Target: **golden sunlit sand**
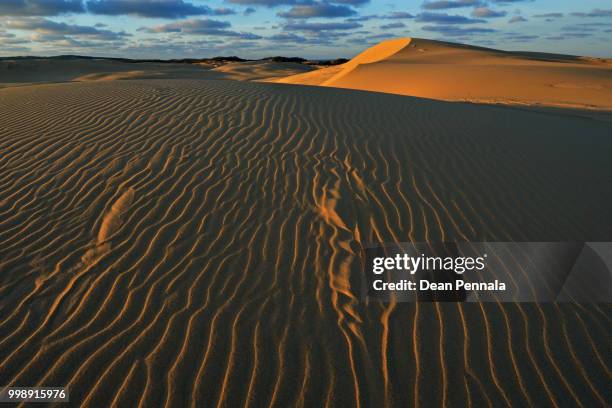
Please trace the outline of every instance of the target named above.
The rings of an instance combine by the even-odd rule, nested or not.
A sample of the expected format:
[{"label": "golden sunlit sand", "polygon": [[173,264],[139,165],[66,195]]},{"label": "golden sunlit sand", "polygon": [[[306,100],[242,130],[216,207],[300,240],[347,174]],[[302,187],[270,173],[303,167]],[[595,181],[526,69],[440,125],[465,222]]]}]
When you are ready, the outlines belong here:
[{"label": "golden sunlit sand", "polygon": [[[0,384],[69,386],[71,401],[80,406],[254,406],[606,406],[609,402],[610,304],[390,304],[360,301],[361,269],[360,244],[375,242],[432,241],[611,241],[612,132],[605,113],[587,117],[573,110],[545,111],[443,101],[330,87],[238,81],[227,78],[270,78],[279,66],[247,64],[204,69],[197,66],[155,68],[164,78],[141,76],[148,68],[126,64],[96,72],[89,66],[52,79],[70,82],[26,85],[46,75],[30,73],[0,91]],[[443,79],[456,87],[437,86],[433,76],[446,72],[459,57],[481,72],[507,60],[500,69],[508,76],[516,56],[420,40],[399,40],[368,51],[347,65],[302,74],[327,76],[326,83],[364,85],[369,74],[377,91],[414,92],[435,99],[479,99],[598,106],[610,103],[606,63],[593,61],[516,63],[521,93],[505,94],[512,84],[478,87],[478,94],[461,94],[466,87],[489,84],[492,79],[460,67],[455,76]],[[588,81],[607,90],[602,99],[598,88],[546,87],[540,78],[527,87],[522,76],[545,70],[550,63],[549,84],[577,84]],[[413,68],[408,62],[423,56],[430,62]],[[440,60],[440,71],[428,65]]]},{"label": "golden sunlit sand", "polygon": [[451,43],[412,38],[385,41],[365,51],[346,64],[274,80],[281,83],[325,86],[401,94],[443,100],[588,108],[612,110],[612,60],[527,52],[509,52]]}]

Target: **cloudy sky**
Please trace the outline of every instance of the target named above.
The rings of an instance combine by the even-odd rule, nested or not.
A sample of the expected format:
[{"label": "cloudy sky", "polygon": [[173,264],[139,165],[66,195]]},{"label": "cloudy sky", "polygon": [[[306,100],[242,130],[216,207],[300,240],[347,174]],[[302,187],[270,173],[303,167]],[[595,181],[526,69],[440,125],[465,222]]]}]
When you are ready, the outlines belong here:
[{"label": "cloudy sky", "polygon": [[386,38],[412,36],[466,43],[511,50],[533,50],[612,58],[612,0],[279,0],[0,0],[0,56],[73,54],[138,58],[200,58],[221,55],[237,55],[250,58],[278,55],[324,58],[352,57],[365,48]]}]

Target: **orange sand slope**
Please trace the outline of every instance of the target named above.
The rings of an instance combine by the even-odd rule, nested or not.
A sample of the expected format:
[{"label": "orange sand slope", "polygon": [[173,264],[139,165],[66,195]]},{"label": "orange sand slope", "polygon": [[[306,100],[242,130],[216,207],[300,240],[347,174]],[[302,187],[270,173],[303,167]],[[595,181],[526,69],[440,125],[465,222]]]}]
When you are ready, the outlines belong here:
[{"label": "orange sand slope", "polygon": [[[610,123],[587,118],[504,107],[445,102],[353,90],[236,81],[145,79],[36,85],[0,89],[0,385],[66,385],[73,407],[253,407],[610,406],[610,304],[384,304],[359,300],[362,281],[360,243],[410,241],[612,241],[612,143]],[[502,278],[525,275],[530,255],[516,251],[516,261]]]},{"label": "orange sand slope", "polygon": [[281,79],[274,82],[357,89],[416,96],[442,100],[496,103],[531,104],[551,106],[612,109],[612,61],[592,58],[525,52],[511,52],[429,40],[407,38],[385,41],[361,53],[346,64]]}]

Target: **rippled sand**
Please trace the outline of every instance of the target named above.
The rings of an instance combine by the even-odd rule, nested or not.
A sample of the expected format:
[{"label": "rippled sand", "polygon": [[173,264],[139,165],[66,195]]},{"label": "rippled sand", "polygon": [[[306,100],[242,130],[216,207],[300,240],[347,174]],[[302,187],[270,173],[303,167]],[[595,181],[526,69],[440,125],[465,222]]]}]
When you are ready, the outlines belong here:
[{"label": "rippled sand", "polygon": [[368,304],[360,301],[360,242],[484,240],[555,241],[612,241],[612,135],[610,121],[596,117],[422,100],[409,97],[337,89],[228,81],[152,79],[28,86],[0,89],[0,385],[69,385],[72,402],[82,406],[388,406],[610,406],[610,304]]}]

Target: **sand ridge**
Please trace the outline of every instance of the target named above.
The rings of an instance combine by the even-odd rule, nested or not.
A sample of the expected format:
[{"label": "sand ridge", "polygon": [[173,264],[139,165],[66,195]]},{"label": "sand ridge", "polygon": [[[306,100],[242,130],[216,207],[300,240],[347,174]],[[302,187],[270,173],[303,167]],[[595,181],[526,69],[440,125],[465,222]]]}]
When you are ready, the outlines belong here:
[{"label": "sand ridge", "polygon": [[223,73],[227,75],[227,79],[252,81],[253,80],[269,80],[273,78],[284,77],[311,71],[315,69],[313,66],[303,64],[286,62],[258,61],[250,61],[248,62],[242,62],[230,63],[213,69],[213,71]]},{"label": "sand ridge", "polygon": [[322,86],[333,86],[333,84],[341,80],[360,66],[366,64],[371,64],[387,60],[392,58],[398,53],[405,49],[411,43],[412,39],[408,38],[404,38],[402,39],[389,40],[381,42],[381,43],[366,50],[355,57],[348,62],[342,65],[342,69],[330,78],[321,83]]},{"label": "sand ridge", "polygon": [[[610,241],[611,212],[610,124],[592,119],[492,106],[453,103],[353,90],[220,80],[143,79],[99,82],[76,82],[0,89],[0,384],[69,385],[72,401],[80,406],[412,406],[416,405],[495,406],[608,406],[610,305],[499,304],[384,304],[360,301],[360,242],[485,240],[526,241]],[[520,252],[504,278],[510,282],[529,258]],[[99,244],[107,246],[83,263],[82,255]]]},{"label": "sand ridge", "polygon": [[253,81],[258,80],[269,80],[275,78],[288,76],[313,70],[314,66],[289,62],[251,61],[229,63],[220,65],[201,63],[196,64],[180,63],[142,62],[129,62],[101,59],[68,59],[42,59],[0,60],[0,87],[73,81],[77,82],[149,79],[220,79]]},{"label": "sand ridge", "polygon": [[612,62],[607,59],[592,58],[529,52],[511,52],[445,42],[415,38],[384,41],[361,53],[346,64],[288,77],[272,81],[281,83],[311,85],[356,89],[390,93],[453,101],[567,107],[612,110]]}]

